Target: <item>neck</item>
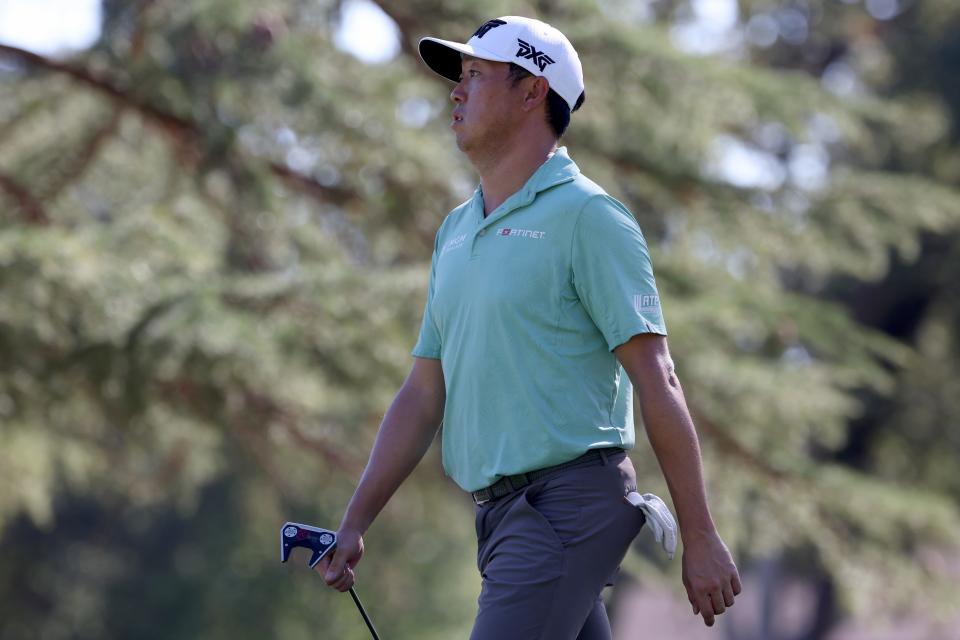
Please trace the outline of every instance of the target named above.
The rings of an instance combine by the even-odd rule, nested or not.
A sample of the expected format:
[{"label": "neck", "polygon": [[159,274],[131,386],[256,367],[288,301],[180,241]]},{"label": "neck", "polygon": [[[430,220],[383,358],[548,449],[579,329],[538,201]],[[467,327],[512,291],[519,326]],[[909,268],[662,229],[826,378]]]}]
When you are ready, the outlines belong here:
[{"label": "neck", "polygon": [[484,209],[484,216],[488,215],[522,187],[536,171],[557,149],[557,141],[550,136],[532,140],[520,140],[518,143],[500,148],[497,153],[481,158],[470,157],[471,162],[479,172],[483,195]]}]

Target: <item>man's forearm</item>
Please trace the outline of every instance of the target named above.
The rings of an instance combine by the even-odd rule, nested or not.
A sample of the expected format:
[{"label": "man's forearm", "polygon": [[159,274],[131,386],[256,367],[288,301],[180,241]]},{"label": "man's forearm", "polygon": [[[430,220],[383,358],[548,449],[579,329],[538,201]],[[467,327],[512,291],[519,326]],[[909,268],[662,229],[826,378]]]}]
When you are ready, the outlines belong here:
[{"label": "man's forearm", "polygon": [[734,598],[741,590],[740,579],[729,551],[719,536],[707,505],[700,449],[695,428],[670,356],[665,335],[639,334],[615,348],[615,353],[632,381],[638,395],[647,435],[664,475],[677,512],[684,549],[682,563],[683,582],[695,615],[702,615],[706,626],[713,626],[715,617],[734,604]]},{"label": "man's forearm", "polygon": [[648,438],[660,465],[678,513],[681,535],[686,543],[693,535],[715,533],[715,527],[707,505],[700,450],[695,428],[687,407],[680,384],[673,371],[661,373],[666,377],[662,385],[644,384],[645,391],[639,391],[641,408]]},{"label": "man's forearm", "polygon": [[383,419],[366,467],[341,522],[341,528],[349,528],[364,533],[400,485],[410,474],[428,450],[442,419],[443,398],[425,397],[426,392],[405,384],[397,395]]}]

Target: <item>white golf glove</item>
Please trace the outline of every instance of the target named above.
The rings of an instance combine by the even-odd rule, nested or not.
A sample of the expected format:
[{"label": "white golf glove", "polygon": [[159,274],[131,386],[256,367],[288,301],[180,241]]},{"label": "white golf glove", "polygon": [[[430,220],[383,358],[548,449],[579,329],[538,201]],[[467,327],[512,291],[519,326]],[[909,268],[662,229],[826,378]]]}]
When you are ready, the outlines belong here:
[{"label": "white golf glove", "polygon": [[675,554],[677,542],[677,527],[674,517],[662,499],[651,493],[640,494],[636,491],[628,493],[625,497],[630,504],[640,509],[646,517],[646,522],[651,528],[656,541],[662,546],[671,561]]}]

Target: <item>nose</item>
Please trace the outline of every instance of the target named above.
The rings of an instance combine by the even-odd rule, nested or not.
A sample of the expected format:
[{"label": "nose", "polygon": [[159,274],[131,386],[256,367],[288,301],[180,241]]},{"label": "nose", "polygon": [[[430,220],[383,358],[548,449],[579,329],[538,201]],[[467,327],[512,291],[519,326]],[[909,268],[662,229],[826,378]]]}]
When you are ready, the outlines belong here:
[{"label": "nose", "polygon": [[450,98],[454,103],[459,104],[463,103],[466,99],[466,95],[464,90],[462,86],[462,83],[458,82],[453,89],[450,94]]}]

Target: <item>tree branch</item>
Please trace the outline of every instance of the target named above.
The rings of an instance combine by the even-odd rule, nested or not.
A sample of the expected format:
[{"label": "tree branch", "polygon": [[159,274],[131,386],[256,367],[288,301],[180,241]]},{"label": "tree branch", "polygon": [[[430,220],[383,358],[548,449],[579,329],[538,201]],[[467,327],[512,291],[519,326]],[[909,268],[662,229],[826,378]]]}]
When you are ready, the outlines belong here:
[{"label": "tree branch", "polygon": [[261,428],[266,425],[272,424],[281,426],[301,449],[307,449],[319,455],[329,464],[341,470],[358,471],[355,464],[342,455],[331,445],[308,435],[301,430],[295,418],[283,407],[270,396],[246,388],[243,395],[249,414],[257,418],[256,422]]},{"label": "tree branch", "polygon": [[199,135],[199,130],[194,124],[133,97],[108,80],[95,75],[87,69],[57,61],[26,50],[0,43],[0,54],[17,58],[32,67],[65,75],[86,86],[115,100],[123,106],[133,108],[155,124],[177,134],[192,137]]},{"label": "tree branch", "polygon": [[20,207],[28,222],[35,225],[47,225],[50,221],[40,202],[24,187],[10,177],[0,173],[0,189],[11,195],[16,201]]},{"label": "tree branch", "polygon": [[[108,97],[123,107],[133,109],[148,121],[179,143],[193,148],[199,157],[204,157],[206,149],[205,138],[199,125],[183,117],[168,112],[134,96],[108,79],[100,77],[85,68],[61,62],[12,46],[0,44],[0,56],[13,57],[32,67],[64,75],[89,88]],[[351,190],[324,185],[311,176],[296,171],[285,165],[275,161],[265,161],[271,172],[293,188],[319,201],[341,206],[357,198],[357,194]],[[239,160],[242,154],[234,148],[232,152]]]},{"label": "tree branch", "polygon": [[63,172],[41,196],[41,200],[51,200],[57,197],[66,187],[80,179],[95,158],[101,146],[116,132],[120,119],[121,109],[116,109],[110,116],[107,122],[94,133],[76,155],[76,161]]},{"label": "tree branch", "polygon": [[712,439],[723,453],[738,460],[752,470],[772,480],[780,481],[789,479],[787,473],[770,465],[764,460],[747,449],[709,419],[701,412],[697,411],[691,406],[690,411],[699,430]]},{"label": "tree branch", "polygon": [[136,26],[131,38],[131,55],[133,59],[137,59],[141,58],[143,53],[148,30],[146,26],[147,18],[147,14],[157,0],[141,0],[137,9]]}]

